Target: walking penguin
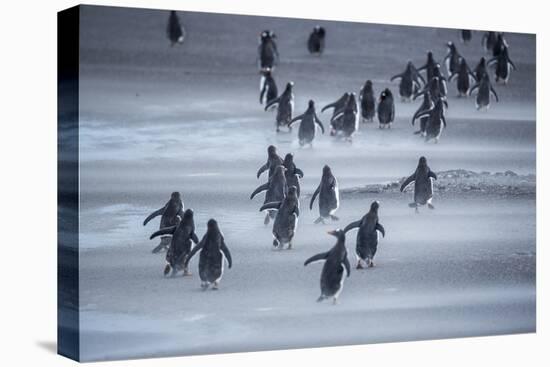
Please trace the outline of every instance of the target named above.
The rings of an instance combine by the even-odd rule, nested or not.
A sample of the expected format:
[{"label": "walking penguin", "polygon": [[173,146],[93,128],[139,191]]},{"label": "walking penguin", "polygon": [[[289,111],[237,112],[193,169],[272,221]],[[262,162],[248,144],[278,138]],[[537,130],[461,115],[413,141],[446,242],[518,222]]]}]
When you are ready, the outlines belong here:
[{"label": "walking penguin", "polygon": [[418,165],[414,173],[406,179],[400,187],[402,193],[409,184],[414,183],[414,199],[413,203],[409,204],[410,207],[415,208],[415,212],[418,213],[418,207],[427,204],[430,209],[435,209],[431,202],[433,197],[433,180],[437,180],[436,174],[428,167],[426,157],[420,157]]}]

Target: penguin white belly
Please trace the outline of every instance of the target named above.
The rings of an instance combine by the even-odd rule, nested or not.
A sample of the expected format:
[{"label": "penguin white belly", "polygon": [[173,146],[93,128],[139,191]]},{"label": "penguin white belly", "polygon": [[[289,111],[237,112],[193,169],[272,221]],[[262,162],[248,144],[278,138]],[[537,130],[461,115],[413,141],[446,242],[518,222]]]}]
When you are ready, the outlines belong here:
[{"label": "penguin white belly", "polygon": [[220,251],[221,256],[222,254],[221,263],[221,270],[220,275],[215,281],[216,283],[220,282],[223,276],[224,270],[224,264],[225,256],[221,250]]},{"label": "penguin white belly", "polygon": [[344,265],[342,264],[341,263],[342,270],[343,270],[341,278],[340,283],[339,289],[337,291],[334,295],[333,297],[336,298],[338,298],[340,293],[342,292],[344,284],[346,270]]},{"label": "penguin white belly", "polygon": [[329,214],[333,214],[339,207],[339,193],[338,184],[336,184],[334,188],[336,201],[336,208],[335,208],[329,212],[331,213]]}]

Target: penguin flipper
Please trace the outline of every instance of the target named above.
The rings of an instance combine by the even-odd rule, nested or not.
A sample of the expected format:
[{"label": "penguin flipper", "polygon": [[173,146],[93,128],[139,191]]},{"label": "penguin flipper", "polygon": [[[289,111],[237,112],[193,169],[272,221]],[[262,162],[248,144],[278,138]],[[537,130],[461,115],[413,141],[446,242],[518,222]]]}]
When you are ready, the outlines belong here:
[{"label": "penguin flipper", "polygon": [[327,252],[323,252],[325,253],[320,253],[311,257],[304,262],[304,266],[306,266],[311,263],[317,261],[325,260],[328,256],[329,253]]},{"label": "penguin flipper", "polygon": [[486,64],[488,67],[491,66],[497,62],[499,60],[495,57],[491,58],[490,60],[488,60]]},{"label": "penguin flipper", "polygon": [[173,234],[176,228],[176,226],[169,226],[171,227],[166,227],[159,230],[155,232],[150,236],[150,240],[151,240],[156,237],[163,235],[166,235]]},{"label": "penguin flipper", "polygon": [[478,83],[477,83],[471,87],[468,93],[469,96],[471,96],[471,95],[474,91],[475,90],[479,88],[480,84]]},{"label": "penguin flipper", "polygon": [[491,85],[490,90],[491,94],[495,97],[496,102],[499,102],[498,96],[496,92],[492,86]]},{"label": "penguin flipper", "polygon": [[405,188],[413,182],[415,181],[415,175],[414,173],[406,179],[403,183],[400,188],[400,191],[403,192]]},{"label": "penguin flipper", "polygon": [[385,230],[383,226],[378,222],[377,222],[376,226],[376,230],[378,230],[381,234],[382,232],[383,237],[385,237]]},{"label": "penguin flipper", "polygon": [[319,194],[320,190],[320,185],[319,185],[313,194],[311,199],[310,202],[310,206],[309,204],[310,210],[312,210],[313,204],[317,195]]},{"label": "penguin flipper", "polygon": [[267,103],[264,109],[264,111],[267,111],[272,105],[277,104],[280,102],[280,98],[282,97],[278,97],[274,99]]},{"label": "penguin flipper", "polygon": [[225,243],[225,242],[222,236],[221,252],[222,251],[228,263],[228,268],[231,268],[232,266],[232,258],[229,250]]},{"label": "penguin flipper", "polygon": [[265,171],[269,169],[269,161],[267,161],[264,165],[259,168],[257,172],[257,178],[259,178],[261,174]]},{"label": "penguin flipper", "polygon": [[204,238],[202,239],[200,243],[191,250],[186,259],[184,265],[187,268],[190,261],[193,256],[200,250],[204,247]]},{"label": "penguin flipper", "polygon": [[398,74],[396,75],[395,75],[390,78],[390,82],[392,82],[396,79],[401,78],[403,78],[403,74]]},{"label": "penguin flipper", "polygon": [[349,277],[351,272],[351,268],[348,257],[346,255],[343,261],[344,266],[347,274],[347,277]]},{"label": "penguin flipper", "polygon": [[323,112],[328,109],[330,108],[334,108],[336,105],[338,101],[335,101],[335,102],[325,105],[321,110],[321,112]]},{"label": "penguin flipper", "polygon": [[289,127],[295,122],[299,120],[302,120],[304,118],[304,114],[297,116],[293,118],[288,122],[287,126],[289,126]]},{"label": "penguin flipper", "polygon": [[255,189],[253,193],[251,194],[250,199],[253,199],[255,195],[256,195],[261,192],[264,191],[268,190],[269,186],[269,182],[264,184],[259,186],[259,187]]},{"label": "penguin flipper", "polygon": [[515,65],[512,61],[512,60],[508,58],[507,60],[509,64],[510,64],[514,71],[518,69],[517,68]]},{"label": "penguin flipper", "polygon": [[159,209],[150,214],[144,221],[143,224],[144,226],[151,220],[155,217],[163,214],[165,207],[163,207]]},{"label": "penguin flipper", "polygon": [[262,211],[268,209],[279,209],[282,203],[281,201],[276,201],[278,202],[271,202],[267,203],[260,207],[259,211]]},{"label": "penguin flipper", "polygon": [[197,236],[194,231],[193,231],[191,235],[191,240],[196,244],[200,243],[199,242],[199,240]]},{"label": "penguin flipper", "polygon": [[320,128],[322,132],[323,135],[325,133],[325,129],[322,123],[319,118],[315,115],[315,121],[318,125]]},{"label": "penguin flipper", "polygon": [[351,223],[346,226],[343,231],[346,233],[351,230],[355,228],[359,228],[361,224],[362,220],[358,220],[356,221]]},{"label": "penguin flipper", "polygon": [[342,111],[339,112],[333,115],[331,119],[331,123],[338,119],[339,118],[344,115],[344,112]]},{"label": "penguin flipper", "polygon": [[301,178],[303,178],[304,174],[302,170],[298,168],[295,168],[295,174],[296,174]]}]

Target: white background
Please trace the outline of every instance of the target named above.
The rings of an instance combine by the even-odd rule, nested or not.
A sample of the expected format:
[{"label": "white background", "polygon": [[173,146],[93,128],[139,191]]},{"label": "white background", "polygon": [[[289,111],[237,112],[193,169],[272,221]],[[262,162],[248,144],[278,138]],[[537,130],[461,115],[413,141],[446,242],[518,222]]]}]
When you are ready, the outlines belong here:
[{"label": "white background", "polygon": [[[56,182],[56,12],[77,4],[73,1],[4,1],[0,17],[1,102],[0,133],[0,224],[2,242],[0,256],[0,333],[1,339],[0,360],[4,366],[63,366],[76,364],[55,354],[56,326]],[[548,236],[548,214],[548,194],[542,191],[548,187],[548,163],[544,164],[542,157],[548,157],[548,147],[540,143],[550,138],[547,124],[549,96],[549,40],[548,12],[543,2],[529,1],[424,1],[336,1],[332,2],[287,0],[161,1],[111,1],[89,1],[94,4],[278,16],[477,29],[490,29],[537,33],[537,179],[537,333],[525,335],[385,344],[349,347],[128,361],[93,364],[100,366],[120,365],[137,366],[251,366],[309,364],[319,366],[329,365],[472,366],[494,365],[505,366],[547,366],[550,362],[550,339],[548,281],[549,252],[545,247]]]}]

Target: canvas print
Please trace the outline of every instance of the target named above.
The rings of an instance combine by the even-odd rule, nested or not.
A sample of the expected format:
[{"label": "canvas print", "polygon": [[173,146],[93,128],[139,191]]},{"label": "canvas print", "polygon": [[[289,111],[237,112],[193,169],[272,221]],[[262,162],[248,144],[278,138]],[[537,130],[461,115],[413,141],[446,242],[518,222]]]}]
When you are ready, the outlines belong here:
[{"label": "canvas print", "polygon": [[536,332],[536,35],[502,31],[468,30],[130,8],[79,6],[59,13],[59,353],[83,361],[286,349]]}]

